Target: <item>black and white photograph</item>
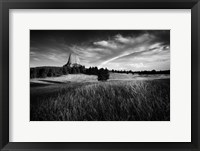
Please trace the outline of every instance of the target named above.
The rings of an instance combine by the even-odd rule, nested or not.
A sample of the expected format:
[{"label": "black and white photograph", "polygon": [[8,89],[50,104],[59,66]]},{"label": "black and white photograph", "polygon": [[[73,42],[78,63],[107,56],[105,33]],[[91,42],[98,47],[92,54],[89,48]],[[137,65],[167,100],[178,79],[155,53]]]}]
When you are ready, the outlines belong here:
[{"label": "black and white photograph", "polygon": [[170,121],[170,30],[123,30],[118,30],[30,30],[30,121]]}]

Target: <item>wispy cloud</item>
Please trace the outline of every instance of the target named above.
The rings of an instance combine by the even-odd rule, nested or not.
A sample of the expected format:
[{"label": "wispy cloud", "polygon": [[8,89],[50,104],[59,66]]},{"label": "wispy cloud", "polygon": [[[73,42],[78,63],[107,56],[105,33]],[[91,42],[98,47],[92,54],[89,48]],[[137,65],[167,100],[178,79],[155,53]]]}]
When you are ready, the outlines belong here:
[{"label": "wispy cloud", "polygon": [[112,41],[108,41],[102,40],[104,41],[98,41],[93,43],[94,45],[107,48],[116,49],[120,46],[116,45],[118,44]]},{"label": "wispy cloud", "polygon": [[[61,66],[67,62],[67,59],[70,53],[74,53],[79,56],[81,64],[87,67],[91,66],[106,67],[110,69],[138,70],[167,69],[169,68],[170,52],[170,47],[168,43],[167,43],[161,38],[154,34],[148,32],[144,32],[144,33],[136,35],[132,35],[130,34],[125,36],[119,33],[110,37],[105,38],[100,40],[86,41],[84,43],[74,44],[68,44],[64,41],[55,40],[51,40],[51,42],[47,44],[40,44],[32,46],[30,54],[32,64],[39,64],[36,62],[43,59],[43,64],[52,65],[59,65]],[[36,57],[38,59],[32,59]]]}]

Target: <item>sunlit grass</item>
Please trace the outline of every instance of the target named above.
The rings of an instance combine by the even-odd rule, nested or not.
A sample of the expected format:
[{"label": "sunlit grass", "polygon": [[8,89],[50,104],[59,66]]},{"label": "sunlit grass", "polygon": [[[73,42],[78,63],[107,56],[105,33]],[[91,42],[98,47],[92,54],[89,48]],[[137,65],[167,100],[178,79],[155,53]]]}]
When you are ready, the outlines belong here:
[{"label": "sunlit grass", "polygon": [[158,120],[156,121],[165,120],[170,120],[170,86],[169,79],[161,80],[151,80],[119,81],[97,82],[89,82],[81,83],[72,82],[65,84],[55,85],[51,85],[43,87],[35,88],[31,88],[31,120],[38,121],[44,120],[47,121],[55,120],[57,121],[61,120],[66,121],[85,121],[83,120],[92,121],[139,121]]}]

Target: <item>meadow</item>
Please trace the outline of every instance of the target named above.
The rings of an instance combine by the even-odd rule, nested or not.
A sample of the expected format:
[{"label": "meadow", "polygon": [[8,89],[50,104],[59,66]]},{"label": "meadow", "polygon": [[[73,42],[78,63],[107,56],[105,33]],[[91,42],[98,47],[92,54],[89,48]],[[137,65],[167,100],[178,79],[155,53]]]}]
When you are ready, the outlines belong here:
[{"label": "meadow", "polygon": [[[129,79],[125,78],[126,80],[121,79],[117,78],[115,80],[111,80],[104,82],[100,82],[93,76],[84,77],[80,75],[73,75],[71,79],[68,77],[62,77],[55,79],[37,80],[42,83],[36,83],[36,79],[31,81],[30,94],[30,120],[33,121],[170,121],[170,78],[159,79],[155,79],[147,80],[149,79],[137,80]],[[58,83],[58,79],[63,79],[61,80]]]}]

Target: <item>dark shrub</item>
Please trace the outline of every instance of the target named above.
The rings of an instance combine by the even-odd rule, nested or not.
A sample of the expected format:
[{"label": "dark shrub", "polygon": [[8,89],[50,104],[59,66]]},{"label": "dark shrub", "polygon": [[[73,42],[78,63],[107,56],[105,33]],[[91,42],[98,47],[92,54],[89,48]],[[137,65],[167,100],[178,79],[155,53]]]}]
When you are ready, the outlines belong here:
[{"label": "dark shrub", "polygon": [[47,72],[48,74],[47,69],[43,68],[42,68],[40,69],[39,70],[39,77],[43,78],[47,77]]},{"label": "dark shrub", "polygon": [[53,77],[54,75],[54,73],[52,69],[49,69],[47,76],[49,77]]},{"label": "dark shrub", "polygon": [[35,68],[31,68],[30,73],[30,78],[37,78],[37,70]]},{"label": "dark shrub", "polygon": [[108,69],[105,69],[101,68],[98,72],[98,81],[107,81],[108,78],[109,80],[109,73]]},{"label": "dark shrub", "polygon": [[68,74],[68,70],[67,67],[63,67],[63,70],[62,71],[63,75],[67,75]]}]

